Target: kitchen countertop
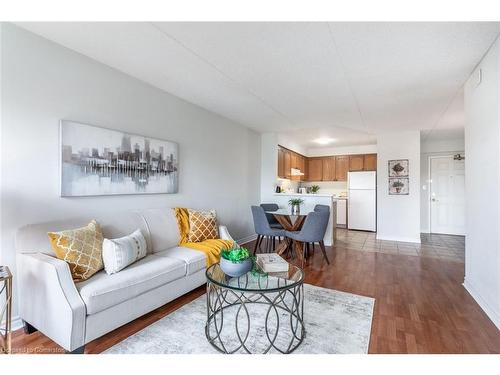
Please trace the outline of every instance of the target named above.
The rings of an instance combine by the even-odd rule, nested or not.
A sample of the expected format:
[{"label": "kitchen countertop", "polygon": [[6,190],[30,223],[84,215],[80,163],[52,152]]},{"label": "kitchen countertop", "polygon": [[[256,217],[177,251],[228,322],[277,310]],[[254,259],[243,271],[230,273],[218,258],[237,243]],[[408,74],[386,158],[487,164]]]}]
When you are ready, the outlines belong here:
[{"label": "kitchen countertop", "polygon": [[330,197],[334,199],[349,199],[346,197],[339,197],[334,194],[320,194],[322,193],[315,194],[311,194],[293,193],[274,193],[275,196],[291,196],[310,197]]}]

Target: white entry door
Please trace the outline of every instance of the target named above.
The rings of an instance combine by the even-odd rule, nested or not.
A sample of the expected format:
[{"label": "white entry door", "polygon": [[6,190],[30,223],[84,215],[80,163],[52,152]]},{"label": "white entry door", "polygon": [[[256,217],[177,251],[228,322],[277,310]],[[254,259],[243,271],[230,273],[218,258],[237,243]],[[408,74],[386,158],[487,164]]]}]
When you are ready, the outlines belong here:
[{"label": "white entry door", "polygon": [[454,160],[452,156],[445,156],[441,157],[432,157],[430,168],[431,172],[430,197],[431,223],[431,233],[437,233],[460,235],[465,235],[465,165],[464,160]]}]

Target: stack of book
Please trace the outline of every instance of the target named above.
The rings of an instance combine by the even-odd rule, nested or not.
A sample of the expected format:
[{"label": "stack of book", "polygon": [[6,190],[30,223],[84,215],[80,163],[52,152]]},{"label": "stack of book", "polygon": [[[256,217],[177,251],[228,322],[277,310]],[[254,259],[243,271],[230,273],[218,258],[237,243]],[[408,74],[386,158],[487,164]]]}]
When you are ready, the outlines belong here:
[{"label": "stack of book", "polygon": [[282,257],[275,253],[271,253],[267,254],[257,254],[256,262],[260,269],[266,273],[283,272],[288,272],[289,268],[289,263],[285,261]]}]

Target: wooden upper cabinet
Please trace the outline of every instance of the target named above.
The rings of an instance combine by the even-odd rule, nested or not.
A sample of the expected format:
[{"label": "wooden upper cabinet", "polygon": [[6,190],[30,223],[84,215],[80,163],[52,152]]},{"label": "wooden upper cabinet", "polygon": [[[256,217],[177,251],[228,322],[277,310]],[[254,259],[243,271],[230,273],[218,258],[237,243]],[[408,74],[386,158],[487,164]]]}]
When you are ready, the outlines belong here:
[{"label": "wooden upper cabinet", "polygon": [[349,156],[349,171],[363,171],[364,169],[364,155],[353,155]]},{"label": "wooden upper cabinet", "polygon": [[323,177],[323,163],[322,158],[308,158],[308,181],[321,181]]},{"label": "wooden upper cabinet", "polygon": [[278,177],[281,178],[286,178],[284,161],[284,150],[280,147],[278,147]]},{"label": "wooden upper cabinet", "polygon": [[[377,154],[345,155],[321,157],[306,157],[278,145],[278,177],[282,178],[291,179],[295,181],[347,181],[347,175],[349,171],[377,171]],[[304,175],[302,176],[291,176],[291,168],[299,169]]]},{"label": "wooden upper cabinet", "polygon": [[291,152],[287,150],[283,150],[284,154],[284,178],[290,178],[291,176]]},{"label": "wooden upper cabinet", "polygon": [[349,169],[349,156],[336,156],[335,159],[335,176],[336,176],[335,180],[338,181],[346,181],[347,179],[347,173]]},{"label": "wooden upper cabinet", "polygon": [[325,157],[323,158],[322,159],[322,181],[334,181],[336,178],[335,169],[336,171],[335,164],[335,157]]},{"label": "wooden upper cabinet", "polygon": [[291,168],[298,168],[298,155],[296,153],[292,152],[290,152],[291,156]]},{"label": "wooden upper cabinet", "polygon": [[303,174],[304,172],[304,176],[300,176],[300,181],[305,181],[307,177],[306,159],[307,158],[299,154],[298,159],[298,167]]},{"label": "wooden upper cabinet", "polygon": [[377,154],[365,154],[364,157],[364,171],[376,171],[377,169]]},{"label": "wooden upper cabinet", "polygon": [[[297,181],[302,181],[306,180],[307,162],[307,158],[304,156],[278,145],[278,177],[281,178],[291,179]],[[293,168],[299,169],[305,176],[291,176],[291,169]]]}]

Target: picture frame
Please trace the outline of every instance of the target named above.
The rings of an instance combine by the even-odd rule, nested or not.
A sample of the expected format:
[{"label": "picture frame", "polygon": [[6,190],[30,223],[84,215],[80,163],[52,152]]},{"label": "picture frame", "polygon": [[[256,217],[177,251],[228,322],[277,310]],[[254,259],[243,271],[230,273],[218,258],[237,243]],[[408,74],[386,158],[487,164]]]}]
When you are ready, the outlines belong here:
[{"label": "picture frame", "polygon": [[389,178],[389,195],[409,195],[409,178],[405,177],[406,178]]},{"label": "picture frame", "polygon": [[407,159],[398,159],[396,160],[389,160],[388,163],[388,174],[389,178],[398,177],[409,177],[409,160]]},{"label": "picture frame", "polygon": [[178,192],[179,163],[178,158],[178,146],[176,142],[90,125],[68,120],[60,120],[60,197],[100,196],[105,195],[168,194],[174,194]]}]

